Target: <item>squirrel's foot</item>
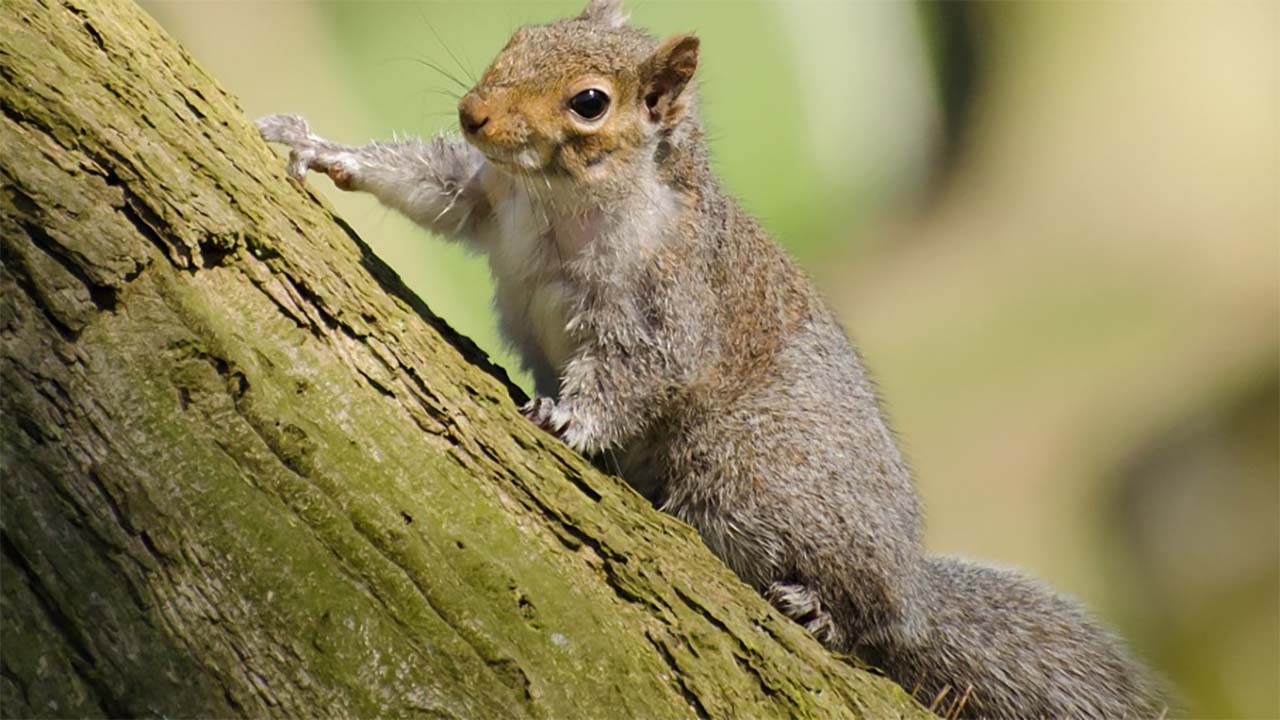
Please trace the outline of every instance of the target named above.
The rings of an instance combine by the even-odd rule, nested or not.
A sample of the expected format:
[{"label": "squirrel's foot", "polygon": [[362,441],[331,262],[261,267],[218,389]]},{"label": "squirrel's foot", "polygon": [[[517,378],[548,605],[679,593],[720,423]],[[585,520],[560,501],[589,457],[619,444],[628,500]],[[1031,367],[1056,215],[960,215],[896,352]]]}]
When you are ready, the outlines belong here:
[{"label": "squirrel's foot", "polygon": [[521,407],[520,411],[526,418],[539,427],[558,438],[563,438],[570,423],[569,414],[551,397],[536,397]]},{"label": "squirrel's foot", "polygon": [[354,157],[340,146],[335,145],[311,133],[305,119],[295,114],[279,114],[262,117],[254,122],[264,140],[289,146],[290,153],[287,171],[290,176],[299,182],[303,181],[308,169],[326,173],[341,190],[356,190],[358,164]]},{"label": "squirrel's foot", "polygon": [[820,599],[813,591],[802,585],[775,582],[764,592],[764,597],[777,609],[805,628],[820,642],[828,647],[833,647],[842,638],[839,630],[829,613],[824,609]]}]

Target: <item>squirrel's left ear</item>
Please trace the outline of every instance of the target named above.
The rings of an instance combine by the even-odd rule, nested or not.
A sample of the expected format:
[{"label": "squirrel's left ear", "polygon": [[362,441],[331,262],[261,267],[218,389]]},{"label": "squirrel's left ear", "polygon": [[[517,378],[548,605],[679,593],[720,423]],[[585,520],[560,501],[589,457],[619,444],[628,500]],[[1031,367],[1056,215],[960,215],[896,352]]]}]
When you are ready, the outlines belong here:
[{"label": "squirrel's left ear", "polygon": [[626,23],[627,19],[622,0],[589,0],[588,4],[580,16],[580,18],[610,27],[620,27]]},{"label": "squirrel's left ear", "polygon": [[662,42],[641,68],[643,87],[643,100],[652,121],[668,126],[672,125],[684,115],[691,103],[690,94],[685,91],[697,68],[700,40],[692,33],[672,37]]}]

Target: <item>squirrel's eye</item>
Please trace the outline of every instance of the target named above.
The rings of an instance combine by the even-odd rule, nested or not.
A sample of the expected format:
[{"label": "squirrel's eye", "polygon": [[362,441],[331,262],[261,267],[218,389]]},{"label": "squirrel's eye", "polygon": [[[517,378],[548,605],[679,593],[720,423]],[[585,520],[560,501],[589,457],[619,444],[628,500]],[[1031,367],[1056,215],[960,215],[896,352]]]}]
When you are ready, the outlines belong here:
[{"label": "squirrel's eye", "polygon": [[609,106],[610,98],[604,91],[594,88],[582,91],[569,100],[569,107],[574,113],[587,120],[593,120],[602,116]]}]

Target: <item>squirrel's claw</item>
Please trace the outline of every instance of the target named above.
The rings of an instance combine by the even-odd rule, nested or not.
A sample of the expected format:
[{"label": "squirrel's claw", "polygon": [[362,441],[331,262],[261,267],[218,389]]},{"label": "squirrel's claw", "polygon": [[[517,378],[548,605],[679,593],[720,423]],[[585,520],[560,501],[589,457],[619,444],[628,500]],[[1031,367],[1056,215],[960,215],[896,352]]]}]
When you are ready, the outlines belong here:
[{"label": "squirrel's claw", "polygon": [[810,589],[801,585],[774,582],[764,593],[765,598],[780,611],[805,628],[817,639],[824,644],[830,646],[837,641],[838,628],[828,612],[823,607],[820,598]]},{"label": "squirrel's claw", "polygon": [[292,146],[306,142],[311,137],[309,127],[304,118],[296,114],[275,114],[258,118],[254,123],[263,139],[268,142],[286,144]]},{"label": "squirrel's claw", "polygon": [[562,438],[569,424],[568,414],[559,407],[554,399],[547,397],[538,397],[531,400],[521,407],[520,411],[526,418],[539,427],[558,438]]},{"label": "squirrel's claw", "polygon": [[287,167],[288,175],[299,182],[303,181],[308,170],[327,173],[340,189],[350,190],[355,188],[355,168],[332,144],[312,134],[304,118],[295,114],[277,114],[262,117],[254,122],[263,140],[288,146],[291,150]]},{"label": "squirrel's claw", "polygon": [[310,134],[309,127],[304,118],[295,114],[275,114],[256,119],[255,125],[264,141],[286,145],[291,149],[287,169],[288,175],[299,182],[303,181],[307,171],[316,158],[315,138]]}]

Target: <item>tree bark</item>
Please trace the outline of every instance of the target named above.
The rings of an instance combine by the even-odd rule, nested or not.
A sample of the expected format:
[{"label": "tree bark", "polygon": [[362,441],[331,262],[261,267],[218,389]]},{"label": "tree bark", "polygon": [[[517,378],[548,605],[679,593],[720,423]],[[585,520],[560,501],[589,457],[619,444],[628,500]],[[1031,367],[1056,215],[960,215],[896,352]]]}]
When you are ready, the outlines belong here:
[{"label": "tree bark", "polygon": [[921,716],[924,712],[902,690],[831,655],[734,577],[686,526],[655,511],[618,479],[606,476],[519,416],[511,399],[520,394],[474,345],[433,315],[319,198],[284,177],[284,160],[263,144],[230,97],[140,10],[124,0],[8,0],[0,4],[0,270],[3,410],[0,546],[3,592],[0,710],[4,716],[253,716],[610,717]]}]

